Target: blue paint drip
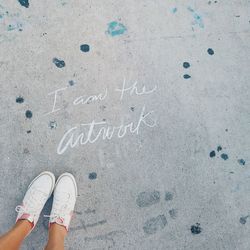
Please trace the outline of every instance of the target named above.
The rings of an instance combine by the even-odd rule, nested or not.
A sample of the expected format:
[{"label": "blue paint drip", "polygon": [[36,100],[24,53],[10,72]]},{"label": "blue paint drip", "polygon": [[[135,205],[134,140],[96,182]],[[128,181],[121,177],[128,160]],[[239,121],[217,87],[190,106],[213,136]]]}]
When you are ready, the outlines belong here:
[{"label": "blue paint drip", "polygon": [[201,15],[200,15],[196,12],[195,11],[195,10],[190,7],[186,8],[191,12],[194,19],[194,24],[200,25],[199,26],[200,28],[204,28],[204,23],[202,18]]},{"label": "blue paint drip", "polygon": [[188,74],[184,74],[183,77],[184,79],[188,79],[192,77]]},{"label": "blue paint drip", "polygon": [[240,165],[244,166],[246,162],[245,161],[244,159],[239,159],[238,162]]},{"label": "blue paint drip", "polygon": [[7,31],[11,31],[16,30],[22,31],[22,24],[18,22],[10,24],[7,26]]},{"label": "blue paint drip", "polygon": [[65,67],[65,62],[62,60],[57,59],[59,58],[53,58],[53,62],[58,68],[62,68]]},{"label": "blue paint drip", "polygon": [[174,7],[174,9],[173,7],[171,11],[174,15],[176,13],[178,9],[176,8],[178,7]]},{"label": "blue paint drip", "polygon": [[216,152],[214,150],[210,152],[209,156],[212,158],[216,156]]},{"label": "blue paint drip", "polygon": [[126,27],[121,23],[119,23],[115,21],[111,22],[108,25],[108,30],[106,32],[113,37],[119,35],[121,35],[125,33],[125,31],[127,31]]},{"label": "blue paint drip", "polygon": [[221,158],[224,160],[228,160],[228,158],[229,158],[227,154],[223,153],[222,155],[221,153]]},{"label": "blue paint drip", "polygon": [[184,69],[185,67],[186,69],[190,67],[190,63],[188,62],[184,62],[183,65]]},{"label": "blue paint drip", "polygon": [[89,179],[92,180],[96,179],[97,177],[97,173],[93,172],[91,173],[89,173]]},{"label": "blue paint drip", "polygon": [[211,48],[210,47],[207,51],[209,55],[214,55],[214,50]]},{"label": "blue paint drip", "polygon": [[15,27],[12,25],[8,25],[7,30],[10,31],[15,30]]},{"label": "blue paint drip", "polygon": [[69,80],[68,82],[70,86],[72,86],[76,83],[72,80]]},{"label": "blue paint drip", "polygon": [[61,5],[63,6],[67,4],[67,1],[63,0],[59,0],[61,1]]},{"label": "blue paint drip", "polygon": [[27,8],[29,7],[29,1],[27,0],[18,0],[21,5]]},{"label": "blue paint drip", "polygon": [[83,44],[80,46],[80,50],[83,52],[89,52],[90,48],[91,47],[87,44]]}]

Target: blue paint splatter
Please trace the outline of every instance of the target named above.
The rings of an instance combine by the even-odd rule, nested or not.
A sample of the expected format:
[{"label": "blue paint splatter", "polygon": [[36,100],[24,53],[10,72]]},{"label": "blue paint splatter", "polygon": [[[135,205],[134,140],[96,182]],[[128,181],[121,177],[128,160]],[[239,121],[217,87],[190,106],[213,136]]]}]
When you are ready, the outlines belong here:
[{"label": "blue paint splatter", "polygon": [[196,12],[195,11],[193,8],[189,7],[187,9],[191,12],[194,19],[194,24],[197,24],[200,28],[204,28],[204,23],[202,18],[201,15],[200,15]]},{"label": "blue paint splatter", "polygon": [[220,146],[218,146],[217,149],[218,152],[222,150],[222,147]]},{"label": "blue paint splatter", "polygon": [[191,229],[192,234],[200,234],[202,232],[202,228],[201,228],[199,223],[195,223],[197,224],[191,226],[190,231]]},{"label": "blue paint splatter", "polygon": [[228,160],[228,158],[229,158],[227,154],[223,153],[222,155],[221,153],[221,158],[224,160]]},{"label": "blue paint splatter", "polygon": [[49,124],[49,128],[52,129],[56,129],[57,127],[57,122],[55,121],[50,121]]},{"label": "blue paint splatter", "polygon": [[14,26],[10,24],[7,26],[7,30],[10,31],[15,30],[15,26]]},{"label": "blue paint splatter", "polygon": [[7,31],[11,31],[16,30],[22,31],[23,30],[22,27],[22,23],[18,22],[10,24],[7,26]]},{"label": "blue paint splatter", "polygon": [[214,50],[211,48],[210,47],[207,51],[209,55],[214,55]]},{"label": "blue paint splatter", "polygon": [[87,44],[83,44],[80,46],[80,50],[83,52],[89,52],[90,48],[91,47]]},{"label": "blue paint splatter", "polygon": [[183,65],[184,68],[189,68],[190,67],[190,63],[188,62],[184,62]]},{"label": "blue paint splatter", "polygon": [[53,62],[58,68],[62,68],[65,67],[65,62],[64,61],[57,58],[53,58]]},{"label": "blue paint splatter", "polygon": [[68,81],[68,82],[70,86],[71,86],[75,85],[75,81],[71,80]]},{"label": "blue paint splatter", "polygon": [[[21,19],[19,13],[11,13],[5,9],[1,4],[0,7],[0,20],[3,20],[2,24],[3,28],[7,31],[22,31],[23,29],[24,24],[24,20]],[[0,43],[5,40],[13,40],[11,39],[6,39],[7,37],[4,38],[4,35],[0,35],[1,36],[0,41]],[[13,33],[15,32],[10,32]]]},{"label": "blue paint splatter", "polygon": [[19,103],[20,104],[24,102],[24,98],[20,96],[16,98],[16,103]]},{"label": "blue paint splatter", "polygon": [[61,5],[63,6],[67,4],[67,1],[65,0],[60,0]]},{"label": "blue paint splatter", "polygon": [[178,9],[176,8],[178,7],[174,7],[174,9],[173,7],[171,11],[174,15],[176,13]]},{"label": "blue paint splatter", "polygon": [[97,177],[97,173],[93,172],[91,173],[89,173],[89,179],[92,180],[96,179]]},{"label": "blue paint splatter", "polygon": [[25,112],[25,116],[29,119],[31,119],[33,115],[32,112],[33,111],[28,110]]},{"label": "blue paint splatter", "polygon": [[21,5],[27,8],[29,7],[29,1],[27,0],[18,0]]},{"label": "blue paint splatter", "polygon": [[239,159],[238,162],[240,165],[244,166],[246,162],[245,161],[244,159]]},{"label": "blue paint splatter", "polygon": [[192,77],[188,74],[184,74],[183,77],[184,79],[188,79]]},{"label": "blue paint splatter", "polygon": [[242,217],[241,217],[239,221],[240,223],[244,225],[245,223],[246,225],[247,219],[249,216],[250,215]]},{"label": "blue paint splatter", "polygon": [[113,37],[115,36],[124,34],[127,30],[127,28],[121,23],[119,23],[115,21],[111,22],[108,25],[108,30],[105,32]]},{"label": "blue paint splatter", "polygon": [[214,150],[210,152],[209,156],[212,158],[216,156],[216,154]]}]

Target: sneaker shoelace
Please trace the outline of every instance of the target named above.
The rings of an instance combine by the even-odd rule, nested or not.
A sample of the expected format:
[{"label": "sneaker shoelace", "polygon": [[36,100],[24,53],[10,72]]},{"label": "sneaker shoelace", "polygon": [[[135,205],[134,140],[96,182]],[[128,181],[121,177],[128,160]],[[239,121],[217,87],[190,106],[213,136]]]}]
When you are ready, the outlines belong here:
[{"label": "sneaker shoelace", "polygon": [[54,195],[53,205],[53,209],[52,207],[53,213],[49,215],[44,215],[44,217],[50,218],[50,220],[54,221],[54,220],[58,221],[57,220],[61,221],[61,223],[63,223],[65,219],[65,217],[69,215],[70,213],[68,205],[69,205],[70,195],[69,193],[65,193],[61,192],[62,193],[58,193],[56,197]]},{"label": "sneaker shoelace", "polygon": [[21,205],[18,205],[15,209],[15,210],[18,214],[19,212],[24,213],[35,215],[37,215],[40,211],[37,210],[38,206],[39,208],[43,207],[43,206],[47,199],[47,195],[43,192],[37,189],[31,189],[29,194],[30,198],[25,201],[25,204]]}]

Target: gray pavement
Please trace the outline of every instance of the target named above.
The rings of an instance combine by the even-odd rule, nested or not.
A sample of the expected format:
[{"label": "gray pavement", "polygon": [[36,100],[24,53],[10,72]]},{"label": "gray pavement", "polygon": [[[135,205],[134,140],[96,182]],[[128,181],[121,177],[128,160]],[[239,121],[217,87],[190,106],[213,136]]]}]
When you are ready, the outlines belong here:
[{"label": "gray pavement", "polygon": [[[1,169],[0,196],[0,234],[12,227],[16,217],[15,206],[19,205],[31,180],[43,170],[50,170],[58,176],[65,171],[73,173],[77,180],[79,192],[75,214],[66,243],[66,250],[122,249],[135,250],[218,250],[250,250],[250,242],[250,135],[250,1],[245,0],[213,1],[170,1],[146,0],[128,1],[30,0],[0,0],[0,126],[1,130],[0,143]],[[32,250],[43,249],[47,238],[47,219],[41,216],[37,227],[24,243],[23,249]],[[50,214],[51,199],[46,206],[42,214]]]}]

